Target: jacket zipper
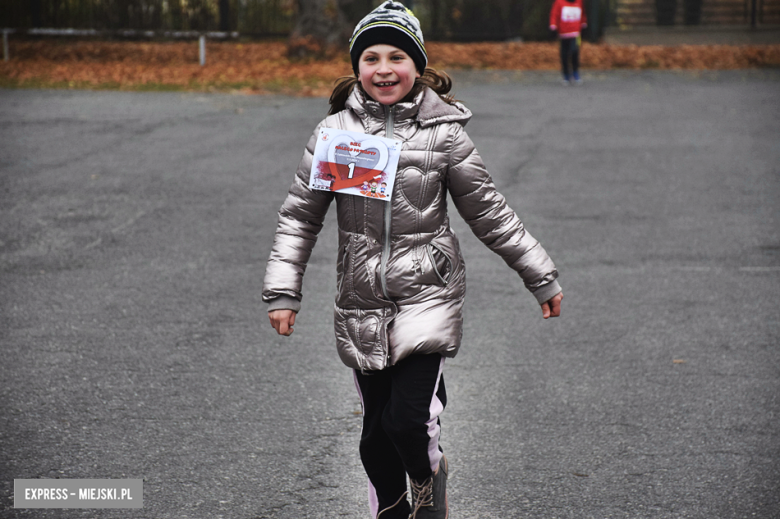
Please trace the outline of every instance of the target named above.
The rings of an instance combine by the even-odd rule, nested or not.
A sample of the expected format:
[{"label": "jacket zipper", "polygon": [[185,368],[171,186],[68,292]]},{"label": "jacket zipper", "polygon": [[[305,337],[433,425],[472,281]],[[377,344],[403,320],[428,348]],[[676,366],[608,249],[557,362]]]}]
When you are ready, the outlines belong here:
[{"label": "jacket zipper", "polygon": [[452,262],[450,258],[441,248],[437,246],[432,243],[428,243],[425,247],[427,254],[432,265],[433,270],[439,280],[443,286],[447,286],[449,281],[444,279],[439,270],[437,266],[435,258],[433,254],[433,250],[436,249],[445,258],[449,265],[449,272],[451,273],[453,269]]},{"label": "jacket zipper", "polygon": [[[380,279],[382,291],[385,298],[389,300],[390,298],[388,293],[386,277],[386,266],[389,259],[391,242],[391,233],[392,201],[385,202],[384,215],[384,227],[383,248],[381,257],[380,272]],[[386,136],[389,140],[394,138],[394,130],[393,107],[385,105],[386,117]]]}]

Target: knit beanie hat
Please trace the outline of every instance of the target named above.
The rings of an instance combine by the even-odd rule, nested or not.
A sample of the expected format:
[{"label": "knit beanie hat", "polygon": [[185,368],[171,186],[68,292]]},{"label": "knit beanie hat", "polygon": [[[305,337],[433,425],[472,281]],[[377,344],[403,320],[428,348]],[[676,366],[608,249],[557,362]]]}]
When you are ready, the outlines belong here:
[{"label": "knit beanie hat", "polygon": [[357,25],[350,40],[350,53],[353,69],[356,75],[358,74],[360,56],[366,48],[379,44],[386,44],[394,46],[403,50],[412,58],[418,71],[423,74],[428,60],[422,33],[419,22],[412,12],[401,3],[391,0],[387,0],[362,19]]}]

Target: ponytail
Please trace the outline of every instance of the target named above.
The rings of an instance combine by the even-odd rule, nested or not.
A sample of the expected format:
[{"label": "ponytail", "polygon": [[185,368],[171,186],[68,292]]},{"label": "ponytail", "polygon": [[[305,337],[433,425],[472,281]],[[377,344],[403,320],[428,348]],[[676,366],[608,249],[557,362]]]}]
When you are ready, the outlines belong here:
[{"label": "ponytail", "polygon": [[[428,67],[427,66],[421,77],[415,79],[414,87],[401,102],[406,102],[410,101],[427,87],[432,89],[443,100],[449,104],[454,104],[456,101],[453,96],[449,93],[452,87],[452,81],[447,73]],[[334,114],[346,108],[346,101],[356,86],[362,90],[359,81],[356,76],[343,76],[336,80],[334,88],[329,99],[330,107],[328,115]]]},{"label": "ponytail", "polygon": [[333,90],[329,99],[330,107],[328,115],[331,115],[339,112],[345,109],[347,100],[355,86],[359,84],[359,82],[356,76],[344,76],[337,79]]},{"label": "ponytail", "polygon": [[423,75],[415,80],[415,84],[411,91],[407,96],[405,100],[412,99],[427,87],[431,88],[443,100],[449,104],[453,104],[456,101],[450,93],[452,86],[452,81],[450,77],[446,72],[437,70],[427,66]]}]

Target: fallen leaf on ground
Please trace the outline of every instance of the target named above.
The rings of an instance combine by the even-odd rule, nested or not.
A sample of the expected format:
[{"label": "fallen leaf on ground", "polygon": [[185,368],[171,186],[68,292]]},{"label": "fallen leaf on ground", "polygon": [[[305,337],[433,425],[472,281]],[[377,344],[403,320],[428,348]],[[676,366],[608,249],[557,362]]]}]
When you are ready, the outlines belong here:
[{"label": "fallen leaf on ground", "polygon": [[[10,62],[0,62],[0,86],[10,87],[73,88],[133,90],[237,91],[247,93],[282,93],[306,96],[329,96],[336,78],[352,74],[347,52],[338,59],[301,61],[287,59],[285,42],[207,42],[206,66],[200,67],[197,42],[130,42],[62,40],[11,40],[10,44]],[[725,46],[685,45],[675,47],[595,44],[584,44],[582,51],[582,68],[594,70],[632,69],[714,70],[780,67],[780,45]],[[559,51],[557,42],[527,42],[452,43],[432,42],[427,45],[432,67],[447,70],[467,69],[542,70],[558,70]]]}]

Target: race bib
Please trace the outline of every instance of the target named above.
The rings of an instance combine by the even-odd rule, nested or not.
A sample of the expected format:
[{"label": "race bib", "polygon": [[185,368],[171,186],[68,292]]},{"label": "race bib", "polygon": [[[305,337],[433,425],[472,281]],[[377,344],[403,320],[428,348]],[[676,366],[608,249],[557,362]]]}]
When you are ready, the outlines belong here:
[{"label": "race bib", "polygon": [[567,22],[576,22],[580,21],[581,17],[581,8],[573,6],[563,6],[561,12],[561,20]]},{"label": "race bib", "polygon": [[358,132],[321,127],[314,152],[309,184],[310,189],[323,190],[390,201],[402,145],[400,141]]}]

